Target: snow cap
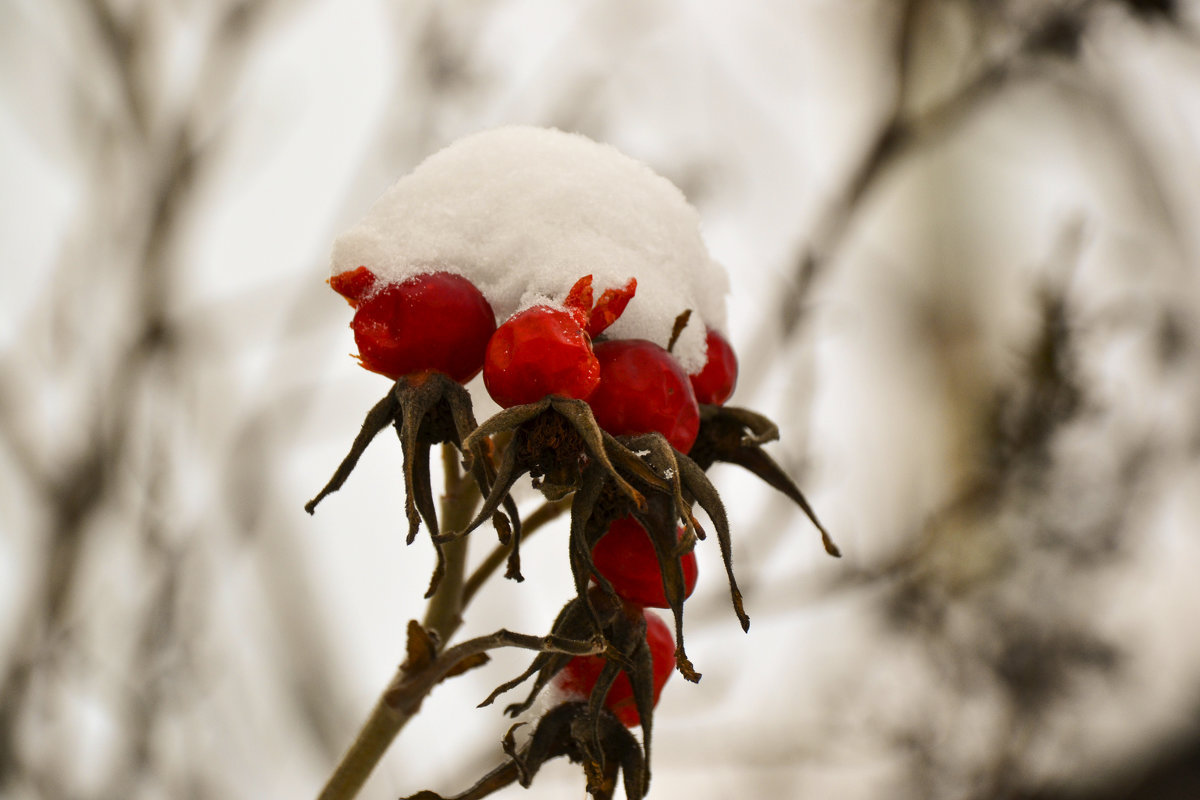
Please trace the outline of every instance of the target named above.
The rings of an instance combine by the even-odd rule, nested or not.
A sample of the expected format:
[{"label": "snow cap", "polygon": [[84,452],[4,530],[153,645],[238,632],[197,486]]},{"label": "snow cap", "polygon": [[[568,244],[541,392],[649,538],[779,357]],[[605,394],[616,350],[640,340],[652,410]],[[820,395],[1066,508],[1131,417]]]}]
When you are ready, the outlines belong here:
[{"label": "snow cap", "polygon": [[677,315],[690,308],[693,314],[672,351],[687,373],[697,373],[705,363],[705,326],[724,331],[728,277],[710,257],[699,233],[699,216],[677,187],[639,162],[583,136],[551,129],[514,126],[495,129],[465,137],[434,154],[386,191],[359,222],[335,240],[332,256],[333,275],[365,265],[384,283],[397,283],[419,274],[443,270],[465,276],[483,292],[501,322],[519,310],[541,303],[558,307],[578,278],[592,273],[595,297],[636,277],[638,290],[623,314],[605,334],[611,338],[644,338],[666,347]]}]

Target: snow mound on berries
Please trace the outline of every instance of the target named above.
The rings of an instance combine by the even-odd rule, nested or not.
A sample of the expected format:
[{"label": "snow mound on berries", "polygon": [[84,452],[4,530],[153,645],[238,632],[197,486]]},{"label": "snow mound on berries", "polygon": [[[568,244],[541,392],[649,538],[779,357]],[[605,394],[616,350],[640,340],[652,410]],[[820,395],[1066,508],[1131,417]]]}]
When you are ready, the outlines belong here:
[{"label": "snow mound on berries", "polygon": [[433,155],[386,191],[360,222],[335,240],[332,258],[334,275],[364,265],[388,284],[431,271],[448,271],[466,276],[484,293],[501,323],[515,312],[539,303],[558,306],[579,277],[592,273],[596,299],[607,288],[624,286],[631,276],[638,280],[636,296],[607,334],[614,338],[645,338],[666,347],[677,315],[690,308],[693,313],[673,352],[688,373],[698,372],[705,362],[705,325],[724,331],[728,277],[710,257],[700,235],[698,214],[672,183],[615,149],[573,133],[528,127],[504,127],[466,137]]}]

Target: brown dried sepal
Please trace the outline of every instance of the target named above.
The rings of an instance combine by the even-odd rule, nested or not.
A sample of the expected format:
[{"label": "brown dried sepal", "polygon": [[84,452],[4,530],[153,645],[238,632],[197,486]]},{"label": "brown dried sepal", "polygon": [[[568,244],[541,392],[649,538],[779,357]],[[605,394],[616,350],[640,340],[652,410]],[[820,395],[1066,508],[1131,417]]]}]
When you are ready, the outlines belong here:
[{"label": "brown dried sepal", "polygon": [[[486,421],[465,438],[462,448],[468,467],[473,469],[483,442],[511,433],[490,488],[476,517],[462,532],[449,532],[437,538],[439,542],[446,542],[468,534],[497,511],[502,503],[511,504],[510,490],[523,475],[530,474],[536,487],[551,501],[559,500],[580,488],[583,472],[588,465],[599,465],[635,506],[644,506],[645,500],[613,467],[610,455],[622,456],[624,448],[614,438],[600,429],[587,402],[550,395],[535,403],[511,407],[501,411]],[[506,577],[519,581],[523,580],[520,570],[520,531],[517,527],[512,533]]]},{"label": "brown dried sepal", "polygon": [[[586,723],[591,726],[588,738],[580,742],[593,761],[603,766],[604,756],[602,720],[609,713],[603,706],[604,698],[621,672],[625,673],[630,682],[643,733],[643,753],[645,763],[649,763],[653,721],[653,673],[652,656],[646,640],[646,624],[641,607],[624,603],[614,595],[600,587],[594,587],[587,595],[575,597],[563,607],[552,626],[552,637],[576,641],[593,635],[598,631],[607,645],[603,653],[607,662],[592,690],[587,706]],[[530,709],[540,693],[574,656],[560,652],[540,652],[524,672],[496,688],[479,706],[488,706],[499,696],[535,676],[534,683],[524,701],[506,706],[505,713],[514,717]]]},{"label": "brown dried sepal", "polygon": [[[605,483],[605,475],[596,470],[585,470],[580,489],[573,499],[570,556],[577,594],[584,596],[590,579],[611,592],[611,586],[596,571],[591,558],[592,549],[614,519],[632,514],[649,534],[656,554],[667,600],[675,621],[677,668],[686,679],[695,682],[701,678],[686,655],[683,630],[684,585],[681,559],[705,533],[692,512],[692,504],[698,503],[710,520],[716,532],[730,589],[732,603],[743,630],[748,630],[749,621],[732,567],[732,545],[726,512],[718,492],[698,465],[690,458],[671,447],[661,434],[654,433],[618,438],[623,447],[612,459],[617,470],[645,492],[647,503],[641,508],[630,506]],[[677,521],[685,526],[685,535],[676,540]]]},{"label": "brown dried sepal", "polygon": [[[402,445],[408,526],[407,543],[414,542],[422,519],[430,532],[438,559],[425,597],[432,597],[444,573],[445,561],[439,533],[430,475],[430,448],[435,444],[451,443],[468,456],[472,476],[484,495],[489,494],[496,476],[493,463],[487,456],[488,442],[477,436],[472,445],[479,450],[478,458],[464,450],[464,443],[477,428],[469,393],[458,383],[441,373],[425,372],[401,377],[387,394],[368,413],[348,453],[324,488],[304,506],[310,515],[323,498],[340,489],[356,466],[363,452],[377,434],[389,425],[394,427]],[[506,516],[499,512],[499,503],[490,515],[502,540],[519,537],[520,523],[515,503],[506,496],[502,499]]]},{"label": "brown dried sepal", "polygon": [[714,462],[721,461],[742,466],[796,503],[820,532],[825,551],[831,556],[840,557],[840,551],[799,488],[786,473],[762,448],[763,444],[778,439],[778,428],[773,422],[761,414],[745,409],[727,406],[701,405],[699,433],[690,453],[691,459],[703,470],[707,470]]},{"label": "brown dried sepal", "polygon": [[628,800],[643,800],[649,785],[647,762],[635,736],[609,712],[603,709],[594,724],[587,705],[580,702],[567,702],[554,707],[539,720],[527,743],[522,748],[517,748],[515,733],[524,723],[515,724],[505,735],[501,746],[510,759],[486,775],[467,791],[448,797],[427,790],[409,796],[403,800],[479,800],[516,782],[528,789],[543,764],[554,758],[565,756],[574,763],[582,763],[587,782],[587,791],[597,800],[612,800],[620,772]]}]

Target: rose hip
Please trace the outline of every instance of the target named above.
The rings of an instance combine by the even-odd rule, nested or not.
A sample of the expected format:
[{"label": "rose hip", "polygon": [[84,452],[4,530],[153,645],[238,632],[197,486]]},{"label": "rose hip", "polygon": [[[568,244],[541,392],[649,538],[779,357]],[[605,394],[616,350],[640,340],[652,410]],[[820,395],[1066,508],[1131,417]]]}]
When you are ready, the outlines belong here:
[{"label": "rose hip", "polygon": [[[661,571],[650,536],[638,521],[631,516],[615,520],[592,549],[592,558],[597,571],[612,584],[617,596],[640,605],[661,608],[669,607],[665,593]],[[696,585],[698,571],[695,553],[689,552],[680,557],[684,586],[684,598],[690,596]],[[677,538],[682,532],[682,527],[677,533]]]},{"label": "rose hip", "polygon": [[707,360],[700,372],[689,377],[697,400],[701,404],[723,405],[733,393],[737,381],[738,367],[736,356],[730,343],[716,330],[708,329],[706,338]]},{"label": "rose hip", "polygon": [[667,350],[650,341],[638,339],[625,339],[600,342],[593,348],[600,367],[600,383],[588,399],[598,424],[613,435],[638,434],[660,432],[676,450],[686,453],[694,442],[699,428],[699,408],[691,384],[682,368]]},{"label": "rose hip", "polygon": [[599,382],[599,365],[593,350],[591,337],[598,335],[620,316],[636,289],[636,280],[631,279],[622,289],[607,289],[593,307],[592,275],[586,275],[576,282],[564,300],[562,309],[539,305],[517,313],[501,324],[488,343],[483,367],[485,387],[494,400],[503,407],[533,403],[550,394],[579,399],[588,398]]},{"label": "rose hip", "polygon": [[[675,644],[669,627],[654,612],[644,611],[648,644],[652,660],[653,690],[653,705],[657,704],[663,687],[673,671],[675,664]],[[585,697],[589,696],[606,664],[606,659],[601,655],[577,656],[570,660],[554,679],[555,685],[564,692]],[[634,727],[640,724],[632,687],[627,675],[622,671],[608,691],[604,704],[627,727]]]},{"label": "rose hip", "polygon": [[362,367],[394,379],[424,371],[442,372],[461,384],[468,381],[482,369],[486,345],[495,329],[495,318],[489,303],[472,283],[462,276],[441,272],[418,275],[399,283],[381,284],[365,266],[330,278],[330,285],[357,309],[351,324]]},{"label": "rose hip", "polygon": [[484,363],[484,380],[487,391],[500,406],[507,407],[535,402],[550,394],[586,400],[599,382],[599,365],[593,352],[590,338],[574,317],[566,312],[545,306],[535,306],[515,315],[499,326],[487,345]]}]

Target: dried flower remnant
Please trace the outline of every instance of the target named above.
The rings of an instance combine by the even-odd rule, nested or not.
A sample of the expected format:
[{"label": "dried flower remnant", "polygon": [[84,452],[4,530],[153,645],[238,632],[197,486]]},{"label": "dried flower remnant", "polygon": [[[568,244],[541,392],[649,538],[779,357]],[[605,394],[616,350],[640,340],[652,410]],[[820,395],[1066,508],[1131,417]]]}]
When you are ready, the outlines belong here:
[{"label": "dried flower remnant", "polygon": [[599,749],[592,741],[589,705],[579,702],[567,702],[554,707],[539,720],[527,744],[519,749],[515,742],[515,732],[524,723],[515,724],[504,737],[501,746],[510,759],[487,774],[465,792],[448,797],[426,790],[410,796],[402,800],[478,800],[514,783],[528,788],[544,763],[560,756],[584,765],[588,792],[597,800],[610,800],[616,791],[618,774],[622,775],[627,800],[640,800],[645,796],[649,782],[647,763],[636,737],[610,712],[601,709],[597,724]]},{"label": "dried flower remnant", "polygon": [[[464,441],[477,427],[468,392],[454,380],[438,372],[420,372],[400,377],[389,392],[368,413],[348,453],[324,488],[304,506],[310,515],[325,497],[341,488],[376,435],[389,425],[393,426],[401,443],[404,461],[404,481],[406,492],[407,544],[415,540],[422,518],[430,532],[437,556],[435,568],[425,597],[433,596],[445,570],[445,561],[435,508],[431,481],[429,452],[432,445],[448,443],[462,450]],[[520,522],[515,503],[506,496],[503,503],[507,517],[497,512],[492,515],[493,522],[502,539],[519,538]],[[483,493],[488,494],[496,477],[488,459],[474,459],[470,471]]]},{"label": "dried flower remnant", "polygon": [[691,453],[692,460],[704,471],[719,461],[735,464],[743,467],[792,500],[805,514],[820,532],[824,549],[830,556],[841,557],[840,551],[830,535],[818,519],[807,499],[786,472],[762,449],[762,445],[779,438],[778,426],[762,415],[746,409],[723,406],[706,405],[701,407],[701,419],[699,432]]}]

